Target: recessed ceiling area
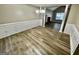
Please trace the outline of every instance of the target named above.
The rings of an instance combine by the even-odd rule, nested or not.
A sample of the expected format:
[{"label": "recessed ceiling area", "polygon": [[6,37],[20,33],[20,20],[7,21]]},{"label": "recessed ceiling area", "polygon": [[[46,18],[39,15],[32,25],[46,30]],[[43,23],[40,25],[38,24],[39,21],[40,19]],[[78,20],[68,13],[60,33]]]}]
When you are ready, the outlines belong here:
[{"label": "recessed ceiling area", "polygon": [[65,4],[30,4],[36,7],[41,7],[48,8],[61,6],[65,6]]},{"label": "recessed ceiling area", "polygon": [[40,8],[40,7],[49,9],[53,11],[54,10],[58,7],[61,6],[65,6],[67,4],[31,4],[32,6]]}]

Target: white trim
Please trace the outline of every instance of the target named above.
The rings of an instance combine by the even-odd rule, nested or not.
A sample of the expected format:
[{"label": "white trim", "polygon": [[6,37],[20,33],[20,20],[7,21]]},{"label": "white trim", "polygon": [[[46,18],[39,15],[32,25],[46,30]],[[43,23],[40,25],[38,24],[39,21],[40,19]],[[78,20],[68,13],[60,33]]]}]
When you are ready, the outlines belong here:
[{"label": "white trim", "polygon": [[70,34],[70,44],[71,50],[71,54],[72,56],[75,51],[79,43],[79,33],[75,25],[73,24],[66,24],[66,27],[64,32],[68,34]]},{"label": "white trim", "polygon": [[27,30],[34,27],[41,26],[42,26],[42,20],[40,19],[36,19],[34,20],[30,20],[21,22],[17,22],[4,24],[0,24],[0,39],[11,35],[19,32]]}]

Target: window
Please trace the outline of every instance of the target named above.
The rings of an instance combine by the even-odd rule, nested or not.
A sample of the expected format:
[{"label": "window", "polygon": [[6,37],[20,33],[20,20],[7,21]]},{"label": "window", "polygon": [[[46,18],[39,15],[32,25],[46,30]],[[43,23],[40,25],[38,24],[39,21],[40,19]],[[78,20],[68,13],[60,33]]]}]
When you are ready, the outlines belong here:
[{"label": "window", "polygon": [[64,16],[64,13],[56,13],[56,20],[63,20]]}]

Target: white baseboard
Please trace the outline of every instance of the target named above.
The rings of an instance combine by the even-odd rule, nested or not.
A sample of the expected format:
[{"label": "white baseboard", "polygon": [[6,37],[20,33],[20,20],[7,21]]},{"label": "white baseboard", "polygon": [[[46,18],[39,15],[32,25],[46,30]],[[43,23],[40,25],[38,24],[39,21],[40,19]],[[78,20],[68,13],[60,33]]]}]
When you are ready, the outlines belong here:
[{"label": "white baseboard", "polygon": [[31,20],[20,22],[10,23],[4,24],[0,24],[0,39],[11,35],[25,30],[35,27],[40,26],[42,26],[42,20],[40,19],[34,19],[36,20]]},{"label": "white baseboard", "polygon": [[72,55],[75,51],[79,43],[79,33],[75,25],[73,24],[67,24],[64,32],[68,34],[70,34],[70,43],[71,49],[71,53]]}]

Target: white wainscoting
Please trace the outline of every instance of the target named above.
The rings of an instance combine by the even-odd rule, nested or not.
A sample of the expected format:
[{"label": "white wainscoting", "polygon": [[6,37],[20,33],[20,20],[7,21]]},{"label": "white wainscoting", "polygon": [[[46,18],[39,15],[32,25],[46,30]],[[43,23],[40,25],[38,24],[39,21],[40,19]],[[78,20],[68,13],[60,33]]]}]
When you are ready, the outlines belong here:
[{"label": "white wainscoting", "polygon": [[4,24],[0,24],[0,39],[11,35],[25,30],[33,28],[33,27],[42,26],[42,20],[41,19],[38,19],[34,20],[29,20],[21,22],[10,23]]},{"label": "white wainscoting", "polygon": [[79,33],[77,29],[74,24],[67,24],[65,29],[65,33],[70,34],[70,39],[71,51],[71,55],[74,53],[79,43]]}]

